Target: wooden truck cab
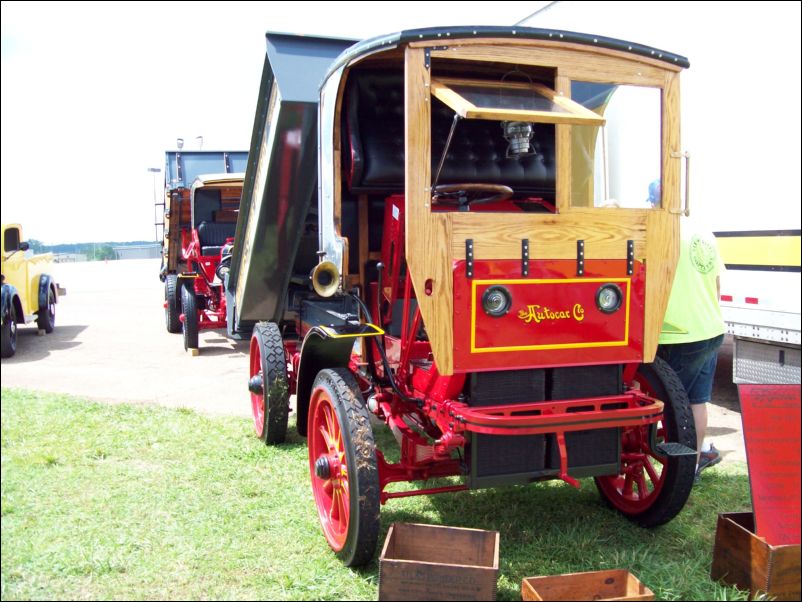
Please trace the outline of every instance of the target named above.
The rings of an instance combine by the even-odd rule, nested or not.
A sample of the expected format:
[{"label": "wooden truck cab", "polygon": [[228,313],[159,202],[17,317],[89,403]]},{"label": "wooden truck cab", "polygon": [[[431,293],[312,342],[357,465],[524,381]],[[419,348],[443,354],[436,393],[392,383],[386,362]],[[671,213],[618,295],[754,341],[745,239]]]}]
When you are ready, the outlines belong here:
[{"label": "wooden truck cab", "polygon": [[[331,41],[268,36],[268,53],[241,209],[242,254],[234,258],[236,301],[245,318],[258,320],[251,343],[250,388],[257,434],[268,444],[285,439],[288,394],[296,393],[298,433],[307,436],[314,497],[328,543],[347,564],[361,564],[373,557],[380,504],[397,497],[556,479],[578,486],[578,478],[593,477],[602,496],[628,518],[647,528],[669,521],[682,509],[693,483],[695,434],[688,400],[675,374],[654,356],[678,256],[681,170],[678,75],[689,63],[682,57],[633,43],[577,33],[523,28],[455,28],[407,31],[358,43],[331,59]],[[287,100],[289,55],[329,59],[318,100],[317,140],[309,138],[308,107]],[[368,417],[372,413],[387,425],[400,445],[399,461],[391,463],[376,443]],[[450,485],[405,491],[389,490],[390,483],[456,476]],[[304,193],[313,143],[317,143],[317,194]],[[288,258],[277,267],[269,260],[271,244]],[[265,282],[281,282],[269,291],[258,287]]]}]

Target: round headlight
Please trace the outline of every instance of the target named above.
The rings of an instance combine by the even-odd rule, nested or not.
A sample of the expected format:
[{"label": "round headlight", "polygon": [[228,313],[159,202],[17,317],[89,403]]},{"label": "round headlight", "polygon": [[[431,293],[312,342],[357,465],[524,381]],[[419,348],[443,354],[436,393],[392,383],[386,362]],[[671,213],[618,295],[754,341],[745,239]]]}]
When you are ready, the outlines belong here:
[{"label": "round headlight", "polygon": [[621,305],[623,296],[620,287],[615,284],[608,283],[601,286],[598,290],[596,296],[596,303],[599,310],[605,313],[612,313],[618,310]]},{"label": "round headlight", "polygon": [[482,297],[482,305],[485,312],[492,317],[499,317],[505,315],[510,309],[512,300],[510,292],[505,287],[496,285],[492,286],[485,290]]}]

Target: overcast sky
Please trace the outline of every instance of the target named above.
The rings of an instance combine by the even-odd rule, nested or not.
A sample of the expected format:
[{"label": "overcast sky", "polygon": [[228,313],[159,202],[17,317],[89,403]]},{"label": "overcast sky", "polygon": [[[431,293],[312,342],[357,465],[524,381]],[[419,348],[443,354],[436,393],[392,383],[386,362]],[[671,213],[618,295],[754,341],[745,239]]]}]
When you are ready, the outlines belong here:
[{"label": "overcast sky", "polygon": [[[49,243],[155,239],[154,183],[161,197],[162,173],[154,177],[146,169],[163,166],[164,150],[174,150],[176,137],[182,137],[190,150],[200,134],[209,150],[248,150],[265,49],[265,30],[358,38],[435,25],[513,25],[550,2],[242,2],[32,3],[2,1],[2,37],[2,127],[2,222],[21,222],[25,236]],[[683,146],[692,150],[696,215],[718,218],[710,229],[739,228],[737,216],[747,216],[752,227],[799,227],[800,135],[800,2],[558,2],[527,24],[619,37],[688,56],[692,66],[683,76]]]},{"label": "overcast sky", "polygon": [[431,2],[183,2],[134,3],[84,2],[32,3],[3,1],[2,6],[2,128],[2,222],[21,222],[25,238],[36,238],[48,244],[102,240],[154,240],[153,179],[146,168],[163,166],[164,151],[175,149],[176,137],[184,137],[187,148],[195,148],[195,136],[203,135],[205,150],[248,150],[265,50],[264,33],[269,30],[361,39],[408,28],[447,24],[512,24],[527,16],[544,2],[445,3]]}]

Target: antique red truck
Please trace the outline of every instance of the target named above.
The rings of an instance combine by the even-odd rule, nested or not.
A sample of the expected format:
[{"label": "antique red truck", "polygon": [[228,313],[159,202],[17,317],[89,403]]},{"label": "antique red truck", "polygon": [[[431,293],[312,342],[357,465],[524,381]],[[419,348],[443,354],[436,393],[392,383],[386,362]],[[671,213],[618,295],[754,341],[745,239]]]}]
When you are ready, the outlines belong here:
[{"label": "antique red truck", "polygon": [[241,194],[247,151],[186,151],[167,151],[165,161],[165,199],[157,205],[164,207],[164,236],[161,268],[159,275],[165,286],[164,300],[166,331],[173,333],[182,332],[185,350],[198,350],[199,330],[209,328],[225,328],[227,312],[223,281],[229,265]]},{"label": "antique red truck", "polygon": [[[234,328],[255,323],[251,340],[249,386],[256,434],[268,444],[284,442],[293,394],[297,433],[307,438],[313,498],[328,543],[346,565],[360,565],[374,557],[381,505],[394,498],[559,479],[577,487],[579,478],[593,477],[603,500],[635,523],[650,528],[671,520],[684,507],[694,480],[695,429],[687,398],[673,371],[654,356],[678,256],[679,217],[682,209],[679,77],[689,63],[684,57],[630,42],[570,32],[508,27],[455,27],[408,31],[359,42],[270,33],[227,289]],[[400,448],[392,462],[373,434],[376,419],[389,427]],[[448,484],[401,489],[390,484],[452,477]],[[645,204],[649,182],[660,179],[662,193],[655,206]]]}]

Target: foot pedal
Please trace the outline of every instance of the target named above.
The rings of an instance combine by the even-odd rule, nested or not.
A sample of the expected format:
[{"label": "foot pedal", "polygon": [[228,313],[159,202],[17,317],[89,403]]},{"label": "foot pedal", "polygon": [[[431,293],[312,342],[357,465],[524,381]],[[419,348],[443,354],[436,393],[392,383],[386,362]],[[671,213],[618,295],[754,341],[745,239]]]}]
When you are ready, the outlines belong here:
[{"label": "foot pedal", "polygon": [[696,451],[678,442],[665,442],[656,445],[656,451],[663,455],[671,457],[676,457],[692,455],[697,455]]}]

